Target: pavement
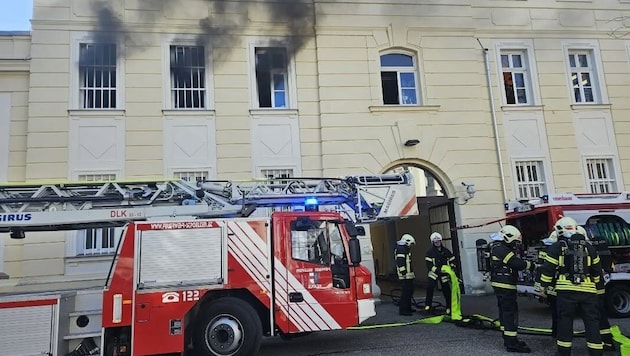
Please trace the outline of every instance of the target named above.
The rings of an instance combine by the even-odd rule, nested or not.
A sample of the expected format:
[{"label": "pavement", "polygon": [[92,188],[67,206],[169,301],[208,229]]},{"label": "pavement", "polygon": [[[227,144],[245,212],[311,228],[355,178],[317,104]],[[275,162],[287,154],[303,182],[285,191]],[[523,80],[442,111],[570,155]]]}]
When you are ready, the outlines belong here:
[{"label": "pavement", "polygon": [[[419,324],[404,326],[357,330],[344,330],[313,333],[287,341],[276,338],[268,338],[264,340],[259,355],[264,356],[278,356],[353,355],[369,356],[374,355],[472,355],[477,354],[488,356],[506,355],[500,331],[459,326],[449,322],[442,322],[438,324]],[[550,308],[532,297],[519,297],[519,318],[521,326],[551,328]],[[391,295],[384,293],[377,307],[377,315],[366,321],[363,325],[372,325],[410,322],[429,316],[418,311],[411,316],[398,316],[398,307],[393,302]],[[495,295],[474,296],[470,295],[461,295],[462,315],[480,314],[494,319],[498,317]],[[532,349],[531,355],[553,355],[556,350],[555,341],[551,336],[529,335],[521,332],[518,337],[525,341]],[[576,337],[573,341],[573,355],[588,355],[584,337]],[[610,319],[611,325],[619,325],[623,334],[630,335],[630,318],[626,319]],[[414,301],[423,302],[424,291],[418,288],[414,293]],[[578,317],[574,324],[574,330],[584,330],[582,321]],[[437,290],[433,301],[444,305],[444,299]],[[608,352],[604,355],[619,355],[619,352]]]}]

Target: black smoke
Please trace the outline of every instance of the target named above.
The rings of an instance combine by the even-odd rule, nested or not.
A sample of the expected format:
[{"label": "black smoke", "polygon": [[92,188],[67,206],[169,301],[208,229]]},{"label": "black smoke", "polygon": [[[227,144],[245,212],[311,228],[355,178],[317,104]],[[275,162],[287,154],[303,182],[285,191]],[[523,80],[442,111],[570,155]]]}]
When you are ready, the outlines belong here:
[{"label": "black smoke", "polygon": [[[96,25],[92,34],[94,42],[100,44],[107,44],[124,43],[131,38],[129,38],[129,34],[123,23],[107,1],[95,1],[93,9],[97,19]],[[124,46],[121,48],[117,45],[117,52],[119,56],[123,54]]]},{"label": "black smoke", "polygon": [[[248,17],[249,11],[257,11],[249,6],[252,4],[263,4],[263,8],[273,23],[273,31],[287,38],[287,42],[277,43],[290,45],[296,54],[314,33],[314,7],[313,0],[273,0],[251,1],[219,0],[207,0],[212,15],[199,21],[197,31],[197,44],[211,46],[215,56],[226,56],[229,50],[234,47],[234,42],[240,36],[245,34],[251,22]],[[132,33],[129,25],[125,23],[113,9],[108,0],[94,1],[93,9],[97,20],[94,30],[94,41],[98,43],[125,43],[128,52],[140,47],[142,43],[147,41],[146,34]],[[141,20],[155,32],[157,23],[164,20],[157,18],[167,11],[176,11],[177,7],[186,6],[186,0],[152,0],[141,2],[149,7],[151,11],[144,11],[145,17]],[[117,55],[124,55],[121,48]]]},{"label": "black smoke", "polygon": [[[252,1],[217,0],[208,0],[212,7],[213,19],[207,18],[200,22],[205,31],[201,36],[201,41],[208,38],[211,43],[218,40],[222,43],[229,42],[236,33],[245,29],[250,23],[248,16],[250,11],[255,11],[249,6],[253,3],[263,3],[266,12],[273,24],[273,29],[287,37],[287,42],[277,43],[290,45],[295,53],[299,52],[308,39],[314,35],[314,20],[315,12],[313,0],[264,0],[260,2]],[[222,15],[231,16],[236,13],[240,15],[235,22],[227,24],[221,21]],[[213,38],[213,31],[217,31],[228,38],[220,39]]]}]

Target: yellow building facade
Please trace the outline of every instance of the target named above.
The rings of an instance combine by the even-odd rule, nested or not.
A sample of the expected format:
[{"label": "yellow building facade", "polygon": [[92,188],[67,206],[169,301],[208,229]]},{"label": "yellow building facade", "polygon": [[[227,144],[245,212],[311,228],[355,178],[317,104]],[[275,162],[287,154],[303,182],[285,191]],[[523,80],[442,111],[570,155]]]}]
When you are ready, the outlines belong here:
[{"label": "yellow building facade", "polygon": [[[458,253],[466,292],[477,293],[488,289],[476,267],[475,241],[499,229],[498,224],[458,231],[451,227],[478,224],[503,216],[506,200],[535,198],[551,192],[602,192],[627,190],[630,173],[630,60],[630,0],[549,0],[343,1],[241,1],[35,0],[31,32],[0,34],[0,181],[71,180],[99,180],[171,177],[194,179],[248,179],[253,177],[336,176],[385,173],[405,167],[415,167],[423,209],[417,221],[372,228],[376,273],[386,275],[391,263],[388,248],[401,232],[417,233],[418,252],[427,247],[430,231],[439,230]],[[63,288],[84,288],[102,285],[116,242],[116,230],[99,229],[67,233],[31,233],[22,241],[3,236],[0,292],[22,292]]]}]

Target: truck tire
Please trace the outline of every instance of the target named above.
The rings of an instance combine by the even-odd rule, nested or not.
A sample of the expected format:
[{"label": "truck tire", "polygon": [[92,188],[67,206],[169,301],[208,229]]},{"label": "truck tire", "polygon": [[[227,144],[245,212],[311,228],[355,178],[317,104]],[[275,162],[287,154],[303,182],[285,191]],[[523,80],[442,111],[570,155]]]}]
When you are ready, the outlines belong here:
[{"label": "truck tire", "polygon": [[606,305],[608,313],[611,317],[619,318],[623,318],[630,317],[630,287],[622,284],[615,284],[606,289]]},{"label": "truck tire", "polygon": [[236,356],[247,356],[257,354],[262,340],[262,324],[257,312],[251,305],[241,299],[230,297],[224,297],[212,302],[201,312],[194,331],[194,347],[197,355]]}]

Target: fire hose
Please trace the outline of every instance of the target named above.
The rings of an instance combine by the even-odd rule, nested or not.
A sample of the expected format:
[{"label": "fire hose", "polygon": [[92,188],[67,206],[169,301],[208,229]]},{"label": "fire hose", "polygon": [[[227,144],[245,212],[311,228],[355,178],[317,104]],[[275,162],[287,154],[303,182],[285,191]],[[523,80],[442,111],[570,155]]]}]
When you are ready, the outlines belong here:
[{"label": "fire hose", "polygon": [[[444,322],[449,322],[461,327],[501,331],[500,321],[480,314],[462,315],[461,310],[460,292],[458,283],[451,283],[451,315],[446,314],[424,317],[413,321],[379,324],[369,324],[347,328],[350,330],[362,330],[406,326],[422,324],[438,324]],[[622,334],[618,325],[614,325],[610,327],[613,340],[618,343],[621,356],[630,356],[630,339]],[[544,336],[552,336],[552,329],[528,326],[519,326],[518,329],[520,334]],[[457,281],[458,279],[454,271],[448,266],[442,266],[442,272],[447,273],[452,281]],[[574,337],[585,337],[585,330],[577,330],[573,332]],[[394,304],[398,304],[397,298],[392,295],[392,300]],[[415,306],[420,306],[422,302],[415,302]]]}]

